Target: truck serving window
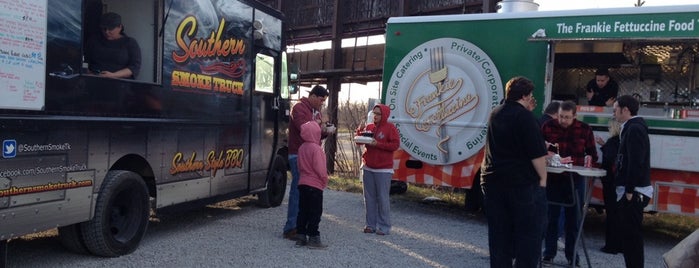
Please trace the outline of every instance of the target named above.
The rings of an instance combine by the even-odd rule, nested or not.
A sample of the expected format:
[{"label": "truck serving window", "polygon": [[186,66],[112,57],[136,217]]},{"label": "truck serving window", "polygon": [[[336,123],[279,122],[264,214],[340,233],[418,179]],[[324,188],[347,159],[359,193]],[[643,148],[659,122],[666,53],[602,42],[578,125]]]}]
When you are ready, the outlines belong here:
[{"label": "truck serving window", "polygon": [[288,63],[287,56],[286,52],[282,52],[282,56],[281,61],[282,61],[281,70],[281,82],[280,80],[281,86],[281,90],[280,94],[283,99],[288,99],[290,94],[289,95],[290,88],[289,77],[290,75],[288,69]]},{"label": "truck serving window", "polygon": [[[157,83],[161,82],[160,66],[162,61],[159,56],[162,50],[159,32],[162,24],[163,12],[168,7],[163,7],[163,1],[157,0],[85,0],[84,4],[83,31],[83,59],[82,74],[95,74],[105,71],[115,71],[117,65],[121,65],[128,58],[129,66],[139,66],[134,72],[133,78],[128,77],[123,79],[130,79],[141,82]],[[106,40],[108,34],[117,34],[109,30],[119,31],[119,27],[123,28],[120,35],[134,39],[140,53],[140,64],[134,64],[133,53],[126,53],[113,56],[117,53],[96,53],[101,49],[122,49],[127,52],[129,48],[114,48],[104,42],[100,44],[96,40]],[[106,22],[100,22],[104,13],[116,13],[118,17],[112,17]],[[118,59],[120,63],[105,67],[104,62],[113,62]],[[132,43],[126,46],[132,48]]]},{"label": "truck serving window", "polygon": [[257,92],[274,93],[274,58],[270,56],[264,54],[258,53],[255,58],[255,91]]}]

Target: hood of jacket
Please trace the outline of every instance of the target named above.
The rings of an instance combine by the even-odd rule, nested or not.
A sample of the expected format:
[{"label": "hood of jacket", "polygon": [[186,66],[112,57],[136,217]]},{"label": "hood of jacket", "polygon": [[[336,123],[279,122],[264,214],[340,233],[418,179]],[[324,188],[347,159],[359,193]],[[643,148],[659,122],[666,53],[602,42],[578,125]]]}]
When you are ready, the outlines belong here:
[{"label": "hood of jacket", "polygon": [[318,123],[314,121],[309,121],[301,125],[300,134],[301,137],[304,142],[310,142],[318,144],[320,144],[321,136],[321,131],[320,127]]},{"label": "hood of jacket", "polygon": [[374,122],[374,124],[380,125],[387,122],[390,115],[390,110],[388,106],[383,104],[378,104],[374,106],[374,108],[378,107],[381,111],[381,116],[379,122]]},{"label": "hood of jacket", "polygon": [[626,121],[622,126],[621,132],[623,132],[625,128],[626,129],[627,129],[633,125],[637,125],[639,127],[643,128],[646,132],[648,131],[648,127],[644,119],[644,118],[635,116],[637,117],[633,117]]}]

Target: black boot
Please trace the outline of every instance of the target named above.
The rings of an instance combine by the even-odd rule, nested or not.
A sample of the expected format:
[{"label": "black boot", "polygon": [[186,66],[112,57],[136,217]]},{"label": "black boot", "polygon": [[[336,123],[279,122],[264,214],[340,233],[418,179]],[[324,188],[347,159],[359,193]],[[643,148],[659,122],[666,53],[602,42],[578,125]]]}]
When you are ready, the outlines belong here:
[{"label": "black boot", "polygon": [[328,247],[326,246],[328,245],[322,244],[320,237],[321,236],[310,236],[308,240],[307,246],[310,248],[321,249]]},{"label": "black boot", "polygon": [[305,234],[296,234],[295,241],[296,239],[296,244],[294,244],[298,247],[302,247],[307,245],[308,243],[307,238]]}]

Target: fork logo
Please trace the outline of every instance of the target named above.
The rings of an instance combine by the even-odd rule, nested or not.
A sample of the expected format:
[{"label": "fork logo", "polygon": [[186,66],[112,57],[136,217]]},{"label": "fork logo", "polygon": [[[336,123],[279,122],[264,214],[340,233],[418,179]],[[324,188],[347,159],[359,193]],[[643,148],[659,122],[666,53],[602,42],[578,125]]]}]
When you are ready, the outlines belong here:
[{"label": "fork logo", "polygon": [[405,55],[392,74],[387,91],[386,104],[392,109],[390,121],[396,124],[401,137],[401,148],[416,159],[432,164],[443,165],[455,163],[467,159],[479,151],[485,144],[485,129],[489,113],[502,99],[502,82],[498,71],[490,57],[478,47],[467,41],[454,38],[439,38],[420,44]]}]

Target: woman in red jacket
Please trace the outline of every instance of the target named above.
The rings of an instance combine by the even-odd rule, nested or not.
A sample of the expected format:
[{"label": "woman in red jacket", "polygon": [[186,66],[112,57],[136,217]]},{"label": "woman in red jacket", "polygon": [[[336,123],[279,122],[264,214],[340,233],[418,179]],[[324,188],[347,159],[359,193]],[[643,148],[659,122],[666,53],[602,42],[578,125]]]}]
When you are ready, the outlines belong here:
[{"label": "woman in red jacket", "polygon": [[399,135],[395,125],[387,121],[390,114],[390,110],[387,105],[379,104],[373,107],[374,123],[367,125],[365,129],[361,128],[357,129],[357,135],[369,132],[373,134],[373,140],[369,143],[364,144],[365,148],[363,155],[363,184],[366,215],[366,223],[363,233],[375,233],[378,235],[386,235],[390,233],[391,224],[390,221],[390,204],[389,195],[392,175],[393,173],[393,152],[399,148]]}]

